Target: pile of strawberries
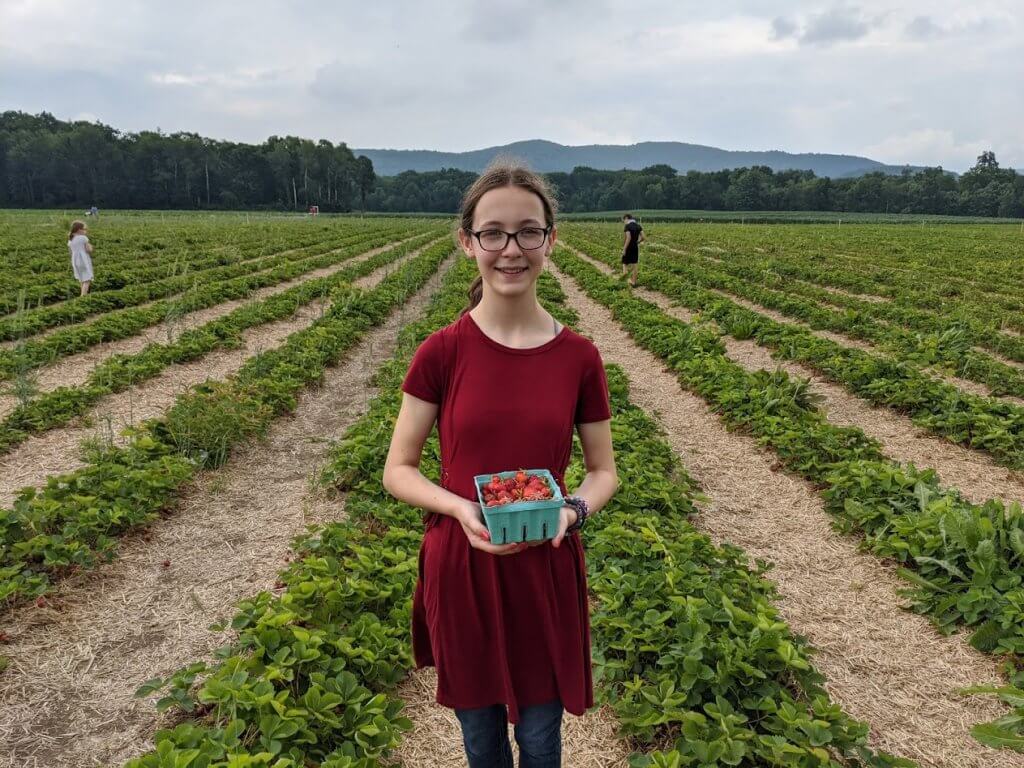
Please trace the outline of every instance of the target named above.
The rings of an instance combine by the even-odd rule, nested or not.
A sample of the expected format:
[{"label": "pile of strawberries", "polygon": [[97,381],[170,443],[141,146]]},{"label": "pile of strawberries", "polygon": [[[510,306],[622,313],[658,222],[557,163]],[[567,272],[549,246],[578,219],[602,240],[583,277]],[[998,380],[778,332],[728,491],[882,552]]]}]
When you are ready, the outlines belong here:
[{"label": "pile of strawberries", "polygon": [[490,481],[482,486],[482,490],[484,502],[487,507],[493,507],[523,501],[537,501],[551,499],[553,495],[551,489],[543,478],[538,475],[532,475],[520,470],[514,476],[503,480],[497,475],[493,475]]}]

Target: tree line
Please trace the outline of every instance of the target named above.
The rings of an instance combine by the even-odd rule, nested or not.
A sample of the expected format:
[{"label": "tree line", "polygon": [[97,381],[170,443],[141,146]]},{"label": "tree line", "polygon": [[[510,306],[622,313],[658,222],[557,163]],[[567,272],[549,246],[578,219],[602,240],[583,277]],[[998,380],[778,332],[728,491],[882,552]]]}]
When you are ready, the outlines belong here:
[{"label": "tree line", "polygon": [[[656,165],[637,171],[609,171],[577,166],[571,173],[549,173],[545,176],[555,189],[562,212],[615,211],[642,209],[767,211],[837,211],[1016,217],[1024,217],[1024,177],[1011,169],[1001,169],[993,152],[984,152],[972,169],[958,177],[937,167],[894,175],[875,172],[852,178],[817,177],[812,171],[776,171],[764,166],[708,172],[691,171],[681,175],[668,165]],[[406,172],[393,177],[380,177],[366,202],[372,211],[456,212],[461,192],[476,178],[474,173],[450,169],[434,172]]]},{"label": "tree line", "polygon": [[[89,207],[189,209],[256,209],[303,210],[314,204],[324,211],[456,212],[463,192],[477,174],[452,168],[434,172],[405,172],[393,177],[376,177],[370,159],[355,156],[344,143],[274,136],[259,144],[218,141],[192,133],[122,132],[98,123],[61,121],[46,113],[34,115],[11,111],[0,114],[0,207]],[[635,171],[612,171],[578,167],[571,172],[546,173],[564,212],[664,209],[762,211],[835,211],[1024,217],[1024,175],[1000,167],[993,152],[984,152],[970,170],[959,177],[936,167],[894,175],[875,172],[852,178],[817,177],[812,171],[775,171],[765,166],[680,174],[666,164]]]},{"label": "tree line", "polygon": [[91,207],[177,209],[272,209],[303,210],[318,204],[323,211],[347,211],[364,205],[375,178],[370,160],[355,157],[345,144],[274,135],[259,145],[219,141],[186,132],[168,134],[150,131],[126,134],[99,123],[61,121],[48,114],[33,115],[11,111],[0,114],[0,207]]}]

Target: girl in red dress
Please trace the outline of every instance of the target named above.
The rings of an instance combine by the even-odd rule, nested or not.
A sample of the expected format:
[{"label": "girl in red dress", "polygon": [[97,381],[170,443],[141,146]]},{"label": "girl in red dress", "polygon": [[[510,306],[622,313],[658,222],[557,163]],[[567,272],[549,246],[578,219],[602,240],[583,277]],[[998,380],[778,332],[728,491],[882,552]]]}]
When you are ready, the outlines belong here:
[{"label": "girl in red dress", "polygon": [[[535,285],[556,240],[553,201],[541,177],[515,165],[494,165],[482,174],[464,196],[458,239],[464,253],[475,261],[480,273],[470,290],[470,305],[458,320],[428,337],[416,351],[403,385],[404,395],[383,474],[384,487],[397,498],[425,511],[425,528],[413,607],[413,643],[417,665],[438,667],[437,702],[456,711],[470,768],[512,768],[507,722],[514,723],[522,768],[561,766],[561,724],[563,709],[577,716],[593,705],[588,606],[584,554],[579,533],[587,518],[608,503],[618,484],[612,446],[607,383],[600,355],[593,343],[559,324],[538,302]],[[476,495],[473,476],[520,468],[550,470],[566,498],[556,536],[548,541],[501,545],[491,544]],[[419,471],[422,447],[437,423],[443,466],[437,485]],[[570,458],[574,428],[580,436],[587,472],[582,484],[570,496],[563,480]]]}]

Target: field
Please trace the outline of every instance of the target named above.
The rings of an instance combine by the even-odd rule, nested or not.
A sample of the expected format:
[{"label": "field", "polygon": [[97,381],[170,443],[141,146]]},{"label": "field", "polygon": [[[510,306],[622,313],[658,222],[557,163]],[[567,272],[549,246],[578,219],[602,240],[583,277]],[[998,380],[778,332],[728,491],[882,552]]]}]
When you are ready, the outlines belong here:
[{"label": "field", "polygon": [[[620,491],[586,529],[597,708],[565,728],[566,766],[719,766],[999,768],[1024,765],[1024,235],[1017,224],[663,222],[650,218],[636,290],[617,276],[622,224],[567,220],[539,290],[542,303],[563,322],[594,340],[608,368]],[[418,512],[389,498],[379,482],[403,375],[418,342],[458,316],[476,267],[454,251],[451,219],[113,213],[90,223],[97,278],[90,296],[78,297],[64,244],[70,216],[39,211],[0,215],[0,766],[42,768],[103,765],[139,768],[457,766],[464,763],[456,720],[434,704],[431,673],[413,670],[408,630],[422,524]],[[435,434],[424,453],[424,474],[439,473]],[[566,481],[571,488],[584,473],[578,449]]]}]

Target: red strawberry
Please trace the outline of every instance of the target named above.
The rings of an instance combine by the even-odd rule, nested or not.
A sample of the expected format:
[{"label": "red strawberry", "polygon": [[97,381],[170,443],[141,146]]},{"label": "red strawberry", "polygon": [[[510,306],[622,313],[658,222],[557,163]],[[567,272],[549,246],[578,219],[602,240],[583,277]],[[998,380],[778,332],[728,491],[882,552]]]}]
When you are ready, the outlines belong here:
[{"label": "red strawberry", "polygon": [[515,478],[516,482],[520,485],[526,484],[527,480],[527,474],[524,470],[520,470],[516,473]]},{"label": "red strawberry", "polygon": [[37,608],[42,608],[46,607],[47,603],[43,595],[36,598],[35,604]]}]

